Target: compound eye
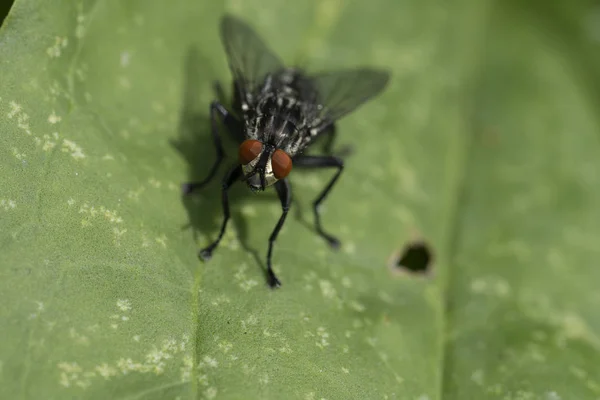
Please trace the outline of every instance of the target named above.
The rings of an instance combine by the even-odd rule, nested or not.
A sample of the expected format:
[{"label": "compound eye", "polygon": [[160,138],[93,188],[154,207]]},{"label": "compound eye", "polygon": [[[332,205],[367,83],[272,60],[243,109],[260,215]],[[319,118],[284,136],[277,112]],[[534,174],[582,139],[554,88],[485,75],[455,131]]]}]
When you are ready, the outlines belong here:
[{"label": "compound eye", "polygon": [[274,176],[279,180],[284,178],[288,175],[292,168],[292,161],[289,155],[282,150],[278,149],[273,153],[271,163]]},{"label": "compound eye", "polygon": [[255,158],[259,156],[263,148],[263,144],[258,140],[248,139],[241,144],[239,148],[239,162],[244,165],[252,162]]}]

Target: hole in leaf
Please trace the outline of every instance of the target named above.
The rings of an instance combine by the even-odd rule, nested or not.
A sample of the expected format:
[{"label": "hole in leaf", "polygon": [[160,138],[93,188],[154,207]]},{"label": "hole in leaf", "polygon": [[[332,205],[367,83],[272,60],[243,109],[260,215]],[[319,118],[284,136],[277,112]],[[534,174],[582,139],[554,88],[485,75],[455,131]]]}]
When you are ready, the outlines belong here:
[{"label": "hole in leaf", "polygon": [[394,267],[412,274],[426,274],[430,272],[432,263],[432,253],[431,251],[425,242],[420,241],[418,242],[413,242],[406,245],[394,263]]}]

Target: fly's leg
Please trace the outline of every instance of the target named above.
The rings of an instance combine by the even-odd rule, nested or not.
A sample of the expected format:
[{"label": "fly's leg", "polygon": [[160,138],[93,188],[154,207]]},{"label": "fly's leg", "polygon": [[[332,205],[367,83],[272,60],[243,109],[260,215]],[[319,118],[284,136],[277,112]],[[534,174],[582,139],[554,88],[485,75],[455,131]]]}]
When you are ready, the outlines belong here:
[{"label": "fly's leg", "polygon": [[315,222],[317,233],[327,241],[332,248],[336,249],[341,245],[338,239],[324,231],[322,227],[320,213],[319,209],[320,205],[329,193],[344,169],[343,159],[335,156],[306,156],[299,156],[293,160],[293,165],[296,167],[311,168],[338,168],[335,174],[317,198],[313,203],[313,210],[315,217]]},{"label": "fly's leg", "polygon": [[199,252],[199,257],[204,260],[208,260],[210,259],[215,248],[217,247],[223,236],[226,228],[227,223],[230,217],[228,194],[228,190],[233,183],[240,178],[242,172],[242,168],[240,165],[236,165],[228,171],[228,172],[224,177],[222,183],[222,205],[224,214],[224,218],[221,227],[220,232],[216,240],[208,246]]},{"label": "fly's leg", "polygon": [[331,125],[327,130],[323,131],[322,135],[325,136],[323,145],[322,149],[324,153],[328,155],[332,155],[332,150],[333,144],[337,135],[335,125]]},{"label": "fly's leg", "polygon": [[[319,135],[324,135],[324,141],[322,149],[325,155],[334,156],[333,145],[337,136],[336,128],[334,123],[327,128]],[[352,147],[349,145],[345,145],[341,149],[336,155],[343,158],[349,156],[352,152]]]},{"label": "fly's leg", "polygon": [[210,104],[211,131],[216,151],[216,159],[211,168],[208,175],[204,180],[197,182],[190,182],[183,185],[182,189],[184,194],[189,194],[201,188],[212,180],[216,174],[221,163],[224,157],[224,152],[219,133],[217,117],[221,116],[226,127],[232,132],[241,132],[238,121],[223,105],[215,101]]},{"label": "fly's leg", "polygon": [[225,98],[225,93],[219,81],[214,81],[213,84],[213,89],[218,100],[218,101],[222,103],[225,102],[226,96]]},{"label": "fly's leg", "polygon": [[284,223],[290,207],[292,197],[290,184],[286,178],[282,180],[278,181],[274,185],[281,203],[282,209],[282,213],[269,239],[269,244],[267,256],[267,276],[268,284],[273,288],[279,287],[281,284],[272,269],[272,256],[273,246]]}]

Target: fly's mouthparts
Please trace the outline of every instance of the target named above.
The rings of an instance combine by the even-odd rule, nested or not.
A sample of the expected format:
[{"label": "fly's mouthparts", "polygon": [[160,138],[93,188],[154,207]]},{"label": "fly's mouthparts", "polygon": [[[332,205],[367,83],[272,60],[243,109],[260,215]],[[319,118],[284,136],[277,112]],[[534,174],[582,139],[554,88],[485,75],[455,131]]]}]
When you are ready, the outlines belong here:
[{"label": "fly's mouthparts", "polygon": [[256,168],[249,173],[244,176],[241,180],[242,182],[246,182],[251,178],[259,173]]}]

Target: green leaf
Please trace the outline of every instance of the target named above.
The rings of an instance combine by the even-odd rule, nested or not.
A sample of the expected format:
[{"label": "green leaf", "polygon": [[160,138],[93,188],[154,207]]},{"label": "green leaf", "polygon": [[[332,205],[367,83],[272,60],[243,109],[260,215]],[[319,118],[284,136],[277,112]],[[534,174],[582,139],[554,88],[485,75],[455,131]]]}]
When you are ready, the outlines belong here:
[{"label": "green leaf", "polygon": [[600,320],[597,312],[600,300],[596,286],[600,279],[598,264],[600,229],[600,201],[598,92],[600,81],[599,35],[600,10],[591,2],[557,3],[559,2],[495,2],[487,11],[485,37],[480,56],[481,63],[470,84],[471,97],[469,114],[471,142],[465,164],[460,202],[457,211],[447,294],[448,298],[446,361],[444,365],[444,397],[455,399],[596,399],[600,397]]},{"label": "green leaf", "polygon": [[[600,324],[595,312],[600,301],[595,289],[600,274],[594,266],[599,250],[598,133],[599,76],[598,9],[589,1],[560,4],[458,1],[449,3],[373,1],[227,2],[58,1],[17,0],[0,31],[0,180],[0,398],[275,399],[595,399],[600,397]],[[283,286],[274,292],[266,287],[262,271],[268,238],[282,210],[272,191],[253,196],[241,184],[231,190],[232,216],[225,238],[209,262],[199,262],[196,251],[216,237],[222,216],[218,179],[195,197],[181,198],[180,183],[205,176],[214,158],[207,117],[215,79],[228,88],[230,76],[218,36],[218,20],[225,10],[248,20],[285,61],[326,69],[365,65],[389,68],[394,76],[386,92],[340,122],[337,148],[350,143],[355,150],[323,210],[324,227],[342,239],[342,249],[336,254],[314,232],[310,205],[333,171],[291,173],[295,204],[275,247],[274,262]],[[389,265],[408,242],[422,238],[434,252],[433,272],[422,277],[401,272]],[[227,150],[229,164],[236,158],[231,142]]]}]

